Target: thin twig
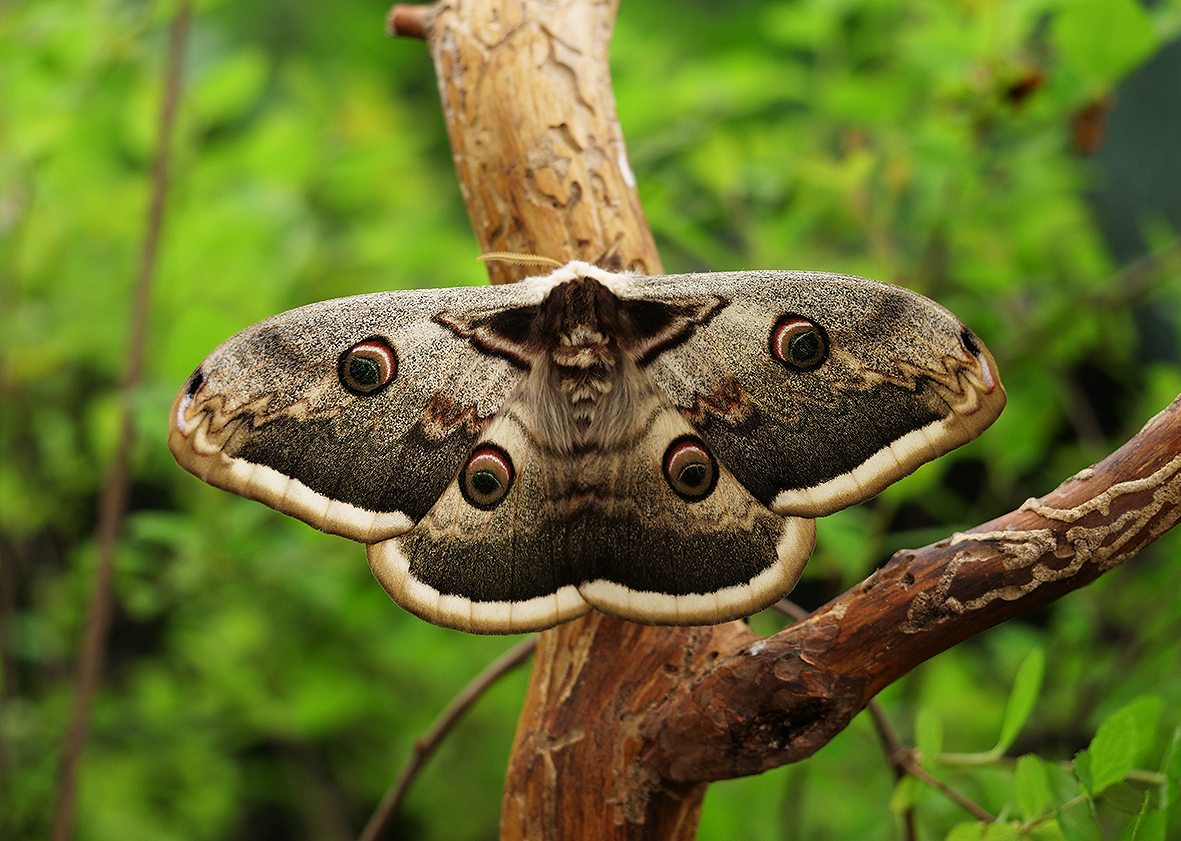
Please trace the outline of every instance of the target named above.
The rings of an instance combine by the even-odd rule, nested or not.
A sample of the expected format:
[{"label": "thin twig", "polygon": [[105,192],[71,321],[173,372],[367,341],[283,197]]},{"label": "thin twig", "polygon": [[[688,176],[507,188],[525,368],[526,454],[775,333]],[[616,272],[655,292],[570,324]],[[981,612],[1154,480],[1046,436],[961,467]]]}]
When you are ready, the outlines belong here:
[{"label": "thin twig", "polygon": [[[907,756],[908,752],[897,736],[884,710],[876,700],[871,700],[867,706],[882,744],[884,754],[894,773],[896,784],[908,775],[908,770],[904,764],[897,759],[901,756]],[[910,805],[902,814],[905,841],[915,841],[917,834],[914,805]]]},{"label": "thin twig", "polygon": [[1086,802],[1092,796],[1087,793],[1083,792],[1055,809],[1051,812],[1032,818],[1018,828],[1019,837],[1024,837],[1035,827],[1052,819],[1059,818],[1062,813]]},{"label": "thin twig", "polygon": [[903,750],[900,754],[891,759],[905,768],[907,772],[929,786],[939,791],[981,821],[987,823],[992,823],[996,821],[995,817],[973,801],[960,794],[938,779],[927,772],[917,763],[909,750]]},{"label": "thin twig", "polygon": [[475,702],[500,678],[525,662],[536,646],[537,636],[534,635],[520,642],[492,662],[458,694],[436,720],[427,734],[416,742],[411,756],[373,814],[359,837],[359,841],[376,841],[386,832],[396,815],[413,780],[444,739]]},{"label": "thin twig", "polygon": [[166,71],[166,87],[160,113],[158,142],[152,176],[152,195],[131,316],[127,366],[121,386],[123,403],[119,446],[102,494],[97,527],[99,558],[94,574],[90,604],[76,668],[74,709],[64,742],[58,794],[50,836],[53,841],[67,841],[72,837],[76,803],[78,766],[85,743],[91,700],[100,680],[113,609],[114,554],[127,505],[129,482],[129,460],[134,433],[133,392],[141,380],[150,294],[167,193],[169,154],[175,114],[180,96],[181,67],[192,15],[191,0],[181,0],[171,28]]},{"label": "thin twig", "polygon": [[789,599],[783,598],[771,606],[771,608],[797,622],[805,619],[810,615],[805,609]]},{"label": "thin twig", "polygon": [[879,735],[886,756],[899,778],[907,773],[903,764],[897,759],[908,751],[898,738],[884,711],[876,701],[871,700],[867,706]]},{"label": "thin twig", "polygon": [[[906,749],[898,738],[881,705],[875,700],[871,699],[866,708],[870,713],[883,746],[884,753],[894,773],[896,783],[909,773],[906,767],[895,758],[907,755]],[[807,618],[809,612],[785,597],[771,607],[788,617],[800,622]],[[904,835],[905,841],[913,841],[917,836],[914,807],[910,807],[903,813]]]}]

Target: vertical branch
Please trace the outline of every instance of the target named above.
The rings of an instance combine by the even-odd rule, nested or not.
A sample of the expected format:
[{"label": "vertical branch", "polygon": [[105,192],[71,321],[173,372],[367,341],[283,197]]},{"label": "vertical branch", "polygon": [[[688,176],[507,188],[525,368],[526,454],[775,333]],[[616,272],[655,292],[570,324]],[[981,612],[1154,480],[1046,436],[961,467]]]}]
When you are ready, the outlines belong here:
[{"label": "vertical branch", "polygon": [[[561,260],[579,258],[613,269],[634,268],[653,275],[661,272],[655,245],[642,211],[617,117],[606,59],[619,0],[442,0],[431,6],[395,6],[387,19],[390,33],[426,38],[436,67],[441,99],[459,182],[477,238],[483,251],[530,253]],[[496,262],[488,268],[494,284],[517,280],[526,273],[520,267]]]},{"label": "vertical branch", "polygon": [[126,509],[129,487],[129,463],[134,434],[133,394],[142,376],[147,321],[150,305],[150,295],[167,194],[169,155],[175,114],[179,99],[183,55],[192,16],[191,0],[181,0],[171,27],[167,61],[165,89],[159,119],[158,145],[152,172],[152,194],[132,307],[127,364],[121,386],[123,402],[119,445],[101,497],[97,527],[99,558],[94,574],[91,598],[75,671],[75,702],[64,742],[57,801],[50,836],[53,841],[65,841],[72,837],[76,806],[78,768],[86,738],[91,699],[100,681],[113,608],[114,555]]}]

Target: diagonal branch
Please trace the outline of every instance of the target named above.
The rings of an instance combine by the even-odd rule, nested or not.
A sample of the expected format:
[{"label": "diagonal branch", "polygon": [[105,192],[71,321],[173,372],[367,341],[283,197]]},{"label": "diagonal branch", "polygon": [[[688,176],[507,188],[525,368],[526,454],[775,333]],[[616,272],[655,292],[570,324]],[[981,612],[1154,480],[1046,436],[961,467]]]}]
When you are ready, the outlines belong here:
[{"label": "diagonal branch", "polygon": [[720,653],[709,668],[664,701],[643,726],[647,744],[641,759],[671,781],[713,780],[746,775],[802,759],[829,741],[878,691],[934,655],[982,631],[1048,603],[1114,569],[1172,527],[1181,516],[1181,396],[1112,456],[1066,480],[1057,490],[992,521],[919,550],[898,552],[883,569],[801,622],[765,640],[746,642]]}]

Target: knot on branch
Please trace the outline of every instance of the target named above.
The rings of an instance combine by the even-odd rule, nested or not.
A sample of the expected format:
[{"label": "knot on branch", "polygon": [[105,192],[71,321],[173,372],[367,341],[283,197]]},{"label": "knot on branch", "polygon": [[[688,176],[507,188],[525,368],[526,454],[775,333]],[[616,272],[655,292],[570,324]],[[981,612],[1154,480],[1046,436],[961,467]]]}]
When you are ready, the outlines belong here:
[{"label": "knot on branch", "polygon": [[423,40],[427,38],[431,25],[438,14],[438,3],[429,5],[407,4],[397,4],[393,6],[387,15],[386,24],[387,34],[392,37],[405,37]]},{"label": "knot on branch", "polygon": [[831,739],[864,705],[866,678],[827,672],[802,653],[815,643],[821,623],[812,622],[800,624],[771,639],[754,643],[758,653],[743,652],[720,664],[717,670],[652,713],[642,729],[647,747],[640,760],[659,769],[666,778],[680,782],[726,779],[755,774],[809,755]]}]

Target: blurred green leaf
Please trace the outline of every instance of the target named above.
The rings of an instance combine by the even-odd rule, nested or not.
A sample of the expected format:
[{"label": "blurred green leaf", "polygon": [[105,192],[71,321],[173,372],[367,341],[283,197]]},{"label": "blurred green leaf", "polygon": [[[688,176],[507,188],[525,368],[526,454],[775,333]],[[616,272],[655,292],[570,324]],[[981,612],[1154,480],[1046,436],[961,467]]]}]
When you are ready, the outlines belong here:
[{"label": "blurred green leaf", "polygon": [[983,841],[1013,841],[1020,837],[1019,827],[1015,824],[1008,822],[998,821],[988,825],[983,835]]},{"label": "blurred green leaf", "polygon": [[1073,769],[1086,792],[1093,797],[1097,795],[1101,790],[1096,787],[1096,780],[1093,766],[1094,764],[1092,750],[1084,749],[1076,754],[1072,763]]},{"label": "blurred green leaf", "polygon": [[1058,821],[1059,827],[1067,841],[1106,841],[1085,805],[1059,812]]},{"label": "blurred green leaf", "polygon": [[1148,797],[1146,796],[1136,822],[1127,836],[1130,841],[1166,841],[1166,830],[1165,815],[1161,812],[1150,808]]},{"label": "blurred green leaf", "polygon": [[1140,754],[1145,750],[1152,736],[1161,712],[1161,698],[1154,696],[1141,696],[1113,713],[1100,725],[1088,749],[1089,756],[1090,778],[1086,788],[1093,794],[1102,793],[1106,788],[1124,779]]},{"label": "blurred green leaf", "polygon": [[1104,804],[1122,813],[1132,815],[1139,815],[1144,807],[1146,795],[1142,789],[1125,782],[1120,782],[1109,786],[1104,790],[1102,796]]},{"label": "blurred green leaf", "polygon": [[222,123],[237,117],[257,100],[267,79],[268,63],[263,53],[257,49],[242,51],[220,60],[191,85],[192,89],[188,95],[192,107],[207,125]]},{"label": "blurred green leaf", "polygon": [[1034,826],[1028,833],[1028,837],[1036,841],[1066,841],[1066,837],[1063,833],[1061,828],[1057,820],[1048,820],[1040,823]]},{"label": "blurred green leaf", "polygon": [[984,837],[986,826],[983,822],[968,822],[956,824],[948,833],[945,837],[945,841],[981,841]]},{"label": "blurred green leaf", "polygon": [[895,814],[902,814],[914,806],[915,793],[918,782],[914,777],[908,775],[900,778],[895,785],[893,794],[890,801],[890,811]]},{"label": "blurred green leaf", "polygon": [[1181,794],[1181,726],[1174,729],[1171,740],[1162,759],[1161,771],[1165,776],[1165,781],[1161,788],[1161,809],[1171,814],[1176,811],[1178,798]]},{"label": "blurred green leaf", "polygon": [[1006,707],[999,740],[992,752],[998,756],[1003,755],[1010,747],[1029,717],[1036,703],[1045,671],[1045,651],[1036,647],[1028,655],[1017,672]]},{"label": "blurred green leaf", "polygon": [[1026,754],[1018,759],[1015,768],[1013,782],[1017,801],[1023,816],[1027,820],[1043,815],[1050,807],[1052,800],[1044,761],[1036,755]]},{"label": "blurred green leaf", "polygon": [[1062,4],[1055,14],[1052,25],[1053,40],[1064,63],[1072,70],[1105,87],[1112,84],[1148,56],[1157,43],[1151,19],[1144,6],[1136,0],[1071,0]]}]

